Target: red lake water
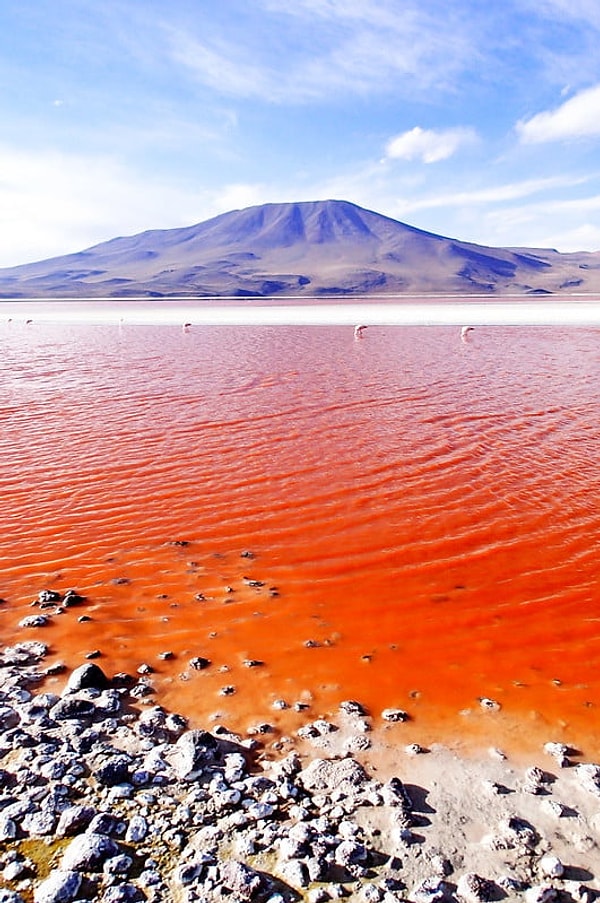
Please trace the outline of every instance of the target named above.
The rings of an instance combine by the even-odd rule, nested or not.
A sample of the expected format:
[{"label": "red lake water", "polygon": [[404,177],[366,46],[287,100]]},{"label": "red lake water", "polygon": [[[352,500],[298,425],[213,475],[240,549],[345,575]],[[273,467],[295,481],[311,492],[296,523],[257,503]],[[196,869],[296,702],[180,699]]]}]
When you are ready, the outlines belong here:
[{"label": "red lake water", "polygon": [[[403,708],[412,720],[395,728],[399,742],[487,738],[519,748],[553,739],[573,743],[592,756],[600,754],[600,465],[600,328],[481,326],[462,341],[458,327],[372,327],[356,340],[349,326],[173,326],[4,322],[0,326],[0,596],[2,642],[40,638],[51,645],[50,660],[78,666],[92,650],[108,674],[150,663],[157,701],[203,725],[211,716],[237,730],[265,720],[286,731],[335,710],[341,699],[360,699],[376,716],[386,707]],[[86,604],[55,616],[44,629],[19,628],[39,590],[73,587],[86,596]],[[480,697],[498,701],[500,712],[483,711]],[[195,656],[211,660],[203,671],[188,665]],[[291,708],[274,710],[273,701],[284,700]],[[294,711],[296,702],[310,703],[307,711]]]}]

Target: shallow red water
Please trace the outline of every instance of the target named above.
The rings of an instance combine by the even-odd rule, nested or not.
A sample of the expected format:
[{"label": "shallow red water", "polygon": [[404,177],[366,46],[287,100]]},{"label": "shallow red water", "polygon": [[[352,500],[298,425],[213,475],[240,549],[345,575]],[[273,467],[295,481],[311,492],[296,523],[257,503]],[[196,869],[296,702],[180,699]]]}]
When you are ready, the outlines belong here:
[{"label": "shallow red water", "polygon": [[[0,325],[0,477],[1,634],[6,642],[33,636],[50,642],[54,656],[74,665],[99,648],[106,671],[133,670],[144,661],[153,664],[160,701],[200,722],[213,712],[235,729],[265,719],[289,729],[309,717],[329,713],[342,698],[358,698],[376,712],[389,705],[408,709],[414,721],[402,727],[402,740],[493,735],[515,747],[557,738],[600,752],[600,607],[598,597],[600,534],[600,330],[589,329],[481,327],[461,343],[457,328],[372,328],[357,342],[348,327],[260,327],[78,326],[7,323]],[[73,609],[40,631],[18,629],[39,589],[72,587],[88,596],[86,609]],[[270,709],[275,698],[313,700],[308,715]],[[486,695],[502,703],[500,715],[483,714],[476,700]],[[191,656],[210,657],[212,665],[201,673],[188,667]],[[232,697],[218,695],[225,683],[237,687]],[[243,659],[262,659],[264,666],[247,668]],[[166,649],[175,654],[168,662],[157,658]],[[84,610],[93,620],[77,622]]]}]

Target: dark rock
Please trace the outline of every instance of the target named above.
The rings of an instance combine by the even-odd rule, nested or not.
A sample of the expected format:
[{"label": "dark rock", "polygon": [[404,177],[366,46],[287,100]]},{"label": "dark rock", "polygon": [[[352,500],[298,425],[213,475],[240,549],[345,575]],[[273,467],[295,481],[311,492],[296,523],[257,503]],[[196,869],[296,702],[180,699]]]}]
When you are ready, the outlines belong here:
[{"label": "dark rock", "polygon": [[84,664],[73,670],[68,680],[66,689],[69,691],[76,691],[84,689],[96,689],[103,690],[109,687],[110,683],[107,677],[98,665],[92,663],[90,664]]},{"label": "dark rock", "polygon": [[407,712],[401,709],[393,708],[388,708],[382,711],[381,716],[383,720],[391,723],[400,722],[405,722],[409,720],[409,716]]},{"label": "dark rock", "polygon": [[349,715],[365,716],[368,713],[362,704],[353,700],[346,700],[339,703],[339,708],[342,713]]},{"label": "dark rock", "polygon": [[467,873],[462,875],[457,884],[456,896],[463,903],[485,903],[493,898],[496,890],[496,886],[493,882],[474,873]]},{"label": "dark rock", "polygon": [[38,603],[57,603],[61,601],[61,593],[55,590],[44,589],[38,593]]},{"label": "dark rock", "polygon": [[108,887],[102,897],[102,903],[138,903],[148,898],[133,884],[127,883],[125,884]]},{"label": "dark rock", "polygon": [[87,829],[89,833],[107,835],[107,836],[118,835],[122,823],[117,816],[107,812],[99,812],[92,817]]},{"label": "dark rock", "polygon": [[7,705],[0,704],[0,726],[3,731],[9,730],[17,726],[21,720],[19,713],[14,709]]},{"label": "dark rock", "polygon": [[115,755],[99,762],[94,768],[93,775],[99,783],[105,786],[114,786],[118,784],[125,783],[130,780],[130,771],[131,761],[130,757],[123,755]]},{"label": "dark rock", "polygon": [[87,699],[76,697],[66,697],[59,700],[51,711],[52,718],[56,721],[75,719],[88,719],[93,717],[95,713],[95,706],[93,702]]},{"label": "dark rock", "polygon": [[210,666],[211,662],[209,659],[201,657],[194,657],[189,661],[189,665],[196,670],[203,670]]}]

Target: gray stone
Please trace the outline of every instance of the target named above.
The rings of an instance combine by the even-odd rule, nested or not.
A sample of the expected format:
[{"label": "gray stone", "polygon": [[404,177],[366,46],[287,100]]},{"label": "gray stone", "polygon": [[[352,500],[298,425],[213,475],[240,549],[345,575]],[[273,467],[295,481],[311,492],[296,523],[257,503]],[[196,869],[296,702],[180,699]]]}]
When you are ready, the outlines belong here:
[{"label": "gray stone", "polygon": [[559,878],[563,876],[565,871],[564,865],[558,857],[554,855],[550,854],[543,856],[539,863],[540,871],[543,877],[550,878]]},{"label": "gray stone", "polygon": [[109,859],[104,863],[103,870],[104,875],[108,877],[121,876],[126,876],[129,872],[133,864],[133,860],[130,856],[123,854],[119,854]]},{"label": "gray stone", "polygon": [[95,810],[92,806],[77,805],[73,805],[64,810],[60,815],[56,830],[57,837],[71,836],[81,832],[87,828],[95,814]]},{"label": "gray stone", "polygon": [[21,827],[23,831],[33,837],[39,837],[53,834],[57,819],[55,813],[48,809],[43,809],[36,812],[29,813],[24,816],[21,823]]},{"label": "gray stone", "polygon": [[33,898],[35,903],[71,903],[76,897],[79,891],[82,881],[81,875],[76,871],[55,870],[39,885],[35,888]]},{"label": "gray stone", "polygon": [[218,742],[214,736],[205,730],[191,730],[181,734],[175,745],[172,763],[177,776],[181,779],[189,779],[198,774],[209,764],[214,761],[218,747]]},{"label": "gray stone", "polygon": [[575,767],[575,772],[583,788],[597,796],[600,796],[600,765],[591,764],[580,764]]},{"label": "gray stone", "polygon": [[457,885],[456,896],[464,903],[483,903],[483,901],[488,901],[493,897],[495,886],[493,882],[480,876],[475,873],[466,873],[459,878]]},{"label": "gray stone", "polygon": [[59,700],[51,710],[51,716],[53,720],[58,721],[76,719],[88,719],[93,717],[96,711],[94,703],[90,700],[77,697],[66,697]]},{"label": "gray stone", "polygon": [[49,646],[41,641],[23,641],[3,650],[2,657],[6,664],[21,665],[28,665],[37,663],[47,654]]},{"label": "gray stone", "polygon": [[12,840],[16,837],[17,831],[17,827],[15,821],[4,813],[0,813],[0,842],[3,842]]},{"label": "gray stone", "polygon": [[146,818],[138,814],[135,814],[130,818],[125,836],[125,840],[128,842],[138,843],[145,838],[148,832],[149,828]]},{"label": "gray stone", "polygon": [[21,717],[15,709],[7,705],[0,705],[0,728],[3,732],[9,730],[17,726],[21,722]]},{"label": "gray stone", "polygon": [[3,879],[10,882],[25,878],[32,869],[32,865],[30,861],[19,855],[7,863],[3,870]]},{"label": "gray stone", "polygon": [[384,784],[379,791],[386,806],[394,807],[399,809],[408,815],[412,810],[412,802],[409,795],[400,779],[396,777],[392,777]]},{"label": "gray stone", "polygon": [[96,872],[101,871],[106,860],[120,853],[120,848],[108,835],[87,832],[73,839],[63,854],[62,865],[63,870],[88,871]]},{"label": "gray stone", "polygon": [[447,884],[437,876],[432,876],[421,880],[413,889],[409,897],[415,903],[436,903],[443,900],[446,894]]},{"label": "gray stone", "polygon": [[366,863],[368,856],[366,848],[353,840],[345,840],[336,847],[334,856],[336,864],[346,868]]},{"label": "gray stone", "polygon": [[550,903],[557,899],[558,894],[556,889],[549,885],[535,885],[526,890],[525,895],[525,899],[526,903]]},{"label": "gray stone", "polygon": [[156,887],[163,884],[159,872],[154,869],[146,869],[141,872],[138,878],[138,882],[142,887],[149,888]]},{"label": "gray stone", "polygon": [[38,628],[46,626],[49,624],[49,619],[46,615],[39,614],[27,616],[20,620],[18,626],[21,628]]},{"label": "gray stone", "polygon": [[338,760],[316,758],[301,773],[299,777],[304,787],[313,790],[327,790],[331,791],[338,789],[344,792],[354,792],[365,787],[368,783],[369,779],[363,767],[356,761],[350,758]]},{"label": "gray stone", "polygon": [[279,873],[282,879],[293,887],[298,888],[307,887],[310,882],[308,871],[305,863],[299,860],[290,860],[279,866]]},{"label": "gray stone", "polygon": [[367,714],[366,709],[359,702],[352,700],[345,700],[340,703],[339,706],[340,711],[344,714],[354,716],[363,716]]},{"label": "gray stone", "polygon": [[190,885],[198,880],[202,873],[205,864],[197,860],[189,863],[183,864],[178,867],[175,874],[175,880],[180,884],[184,886]]},{"label": "gray stone", "polygon": [[370,883],[366,883],[361,889],[361,896],[365,903],[378,903],[384,898],[384,891],[377,885]]},{"label": "gray stone", "polygon": [[242,862],[234,860],[229,860],[222,865],[221,870],[221,880],[223,885],[230,890],[237,896],[244,900],[250,899],[255,896],[261,886],[262,880],[260,874],[249,866]]}]

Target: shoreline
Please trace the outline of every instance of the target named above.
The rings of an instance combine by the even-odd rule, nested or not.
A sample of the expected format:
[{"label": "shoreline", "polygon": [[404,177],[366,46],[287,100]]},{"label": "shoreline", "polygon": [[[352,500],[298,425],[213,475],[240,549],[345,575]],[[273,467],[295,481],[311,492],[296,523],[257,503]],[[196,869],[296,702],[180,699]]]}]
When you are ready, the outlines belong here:
[{"label": "shoreline", "polygon": [[105,299],[0,299],[0,319],[6,327],[64,324],[81,325],[114,325],[124,327],[140,325],[177,326],[193,332],[194,327],[219,326],[265,327],[288,326],[353,326],[357,323],[381,327],[391,326],[436,327],[444,326],[460,328],[465,325],[486,327],[503,326],[524,327],[547,326],[591,328],[600,326],[600,295],[590,294],[552,296],[542,301],[519,295],[508,295],[503,297],[434,295],[345,300],[309,298],[303,299],[265,298],[241,302],[239,298],[131,300]]},{"label": "shoreline", "polygon": [[[594,703],[581,702],[588,690],[562,686],[562,681],[552,681],[557,693],[577,693],[562,710],[557,696],[549,710],[505,703],[502,688],[496,686],[493,698],[477,694],[473,686],[451,704],[414,690],[390,694],[388,685],[385,702],[373,695],[378,673],[353,650],[354,668],[344,676],[332,670],[337,659],[323,672],[310,665],[314,655],[329,656],[342,641],[296,641],[303,658],[294,659],[288,674],[283,667],[281,654],[247,644],[244,651],[228,641],[226,655],[218,645],[221,630],[211,630],[203,642],[180,644],[176,631],[170,639],[163,631],[157,639],[144,634],[141,646],[129,645],[117,650],[113,633],[105,628],[113,622],[99,618],[99,600],[72,590],[44,589],[30,603],[3,604],[4,644],[18,644],[32,636],[44,643],[49,668],[44,687],[49,692],[62,692],[62,671],[78,669],[85,661],[93,661],[110,674],[120,671],[137,674],[143,682],[150,705],[156,699],[168,710],[181,712],[193,728],[211,729],[212,724],[226,725],[229,731],[250,737],[262,732],[263,746],[275,752],[291,738],[299,742],[308,725],[337,717],[339,704],[349,696],[359,701],[370,723],[363,740],[381,751],[391,744],[400,747],[445,747],[450,754],[467,759],[486,758],[489,749],[499,745],[515,764],[526,765],[548,743],[559,743],[577,750],[577,757],[598,758],[599,740],[593,721]],[[331,748],[340,756],[347,751],[332,737],[307,736],[316,750]],[[205,597],[192,603],[183,620],[204,611]],[[251,592],[264,594],[269,582],[255,581],[262,585]],[[292,668],[303,667],[300,678]],[[326,673],[329,683],[320,683]],[[12,626],[7,621],[14,614]]]},{"label": "shoreline", "polygon": [[358,701],[345,700],[332,720],[316,719],[293,735],[267,745],[268,728],[245,737],[217,724],[191,729],[184,717],[162,708],[143,675],[108,675],[92,661],[62,675],[57,665],[44,666],[49,647],[35,639],[0,649],[2,732],[0,739],[0,862],[5,887],[3,903],[67,903],[71,900],[136,901],[256,900],[284,903],[302,900],[318,903],[349,896],[365,903],[508,900],[543,903],[556,899],[588,903],[600,894],[600,766],[579,761],[567,747],[556,743],[524,764],[494,748],[485,756],[460,754],[439,743],[426,748],[398,741],[402,724],[390,722],[387,732],[376,729]]}]

